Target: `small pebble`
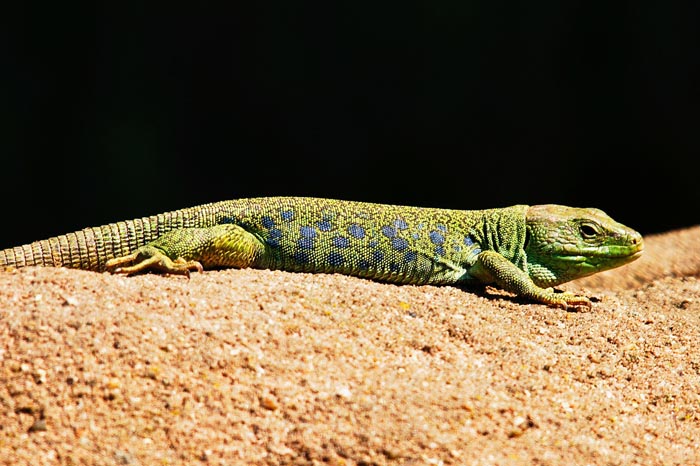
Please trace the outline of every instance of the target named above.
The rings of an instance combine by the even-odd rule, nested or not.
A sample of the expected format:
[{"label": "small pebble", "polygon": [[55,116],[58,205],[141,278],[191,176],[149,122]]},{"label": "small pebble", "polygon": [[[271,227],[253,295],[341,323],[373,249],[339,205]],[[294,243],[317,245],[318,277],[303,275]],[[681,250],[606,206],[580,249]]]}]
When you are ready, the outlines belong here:
[{"label": "small pebble", "polygon": [[271,395],[267,394],[266,394],[262,396],[261,401],[261,405],[266,409],[271,410],[275,410],[279,408],[279,404],[275,397]]},{"label": "small pebble", "polygon": [[47,427],[46,422],[44,419],[37,419],[28,430],[29,433],[47,431]]}]

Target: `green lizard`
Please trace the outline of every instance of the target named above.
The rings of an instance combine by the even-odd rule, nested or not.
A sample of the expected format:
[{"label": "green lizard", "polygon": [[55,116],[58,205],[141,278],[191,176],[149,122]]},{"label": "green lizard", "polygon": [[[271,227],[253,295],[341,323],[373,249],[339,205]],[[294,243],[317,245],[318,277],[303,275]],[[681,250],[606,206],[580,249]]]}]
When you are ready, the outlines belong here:
[{"label": "green lizard", "polygon": [[483,210],[453,210],[388,205],[316,198],[272,197],[224,201],[82,230],[0,251],[0,266],[59,266],[126,274],[150,271],[189,275],[190,271],[224,267],[250,267],[302,272],[338,273],[399,284],[492,284],[527,299],[555,306],[590,306],[589,298],[551,289],[556,285],[631,262],[643,252],[643,239],[639,233],[616,222],[598,209],[583,209],[556,205],[516,206]]}]

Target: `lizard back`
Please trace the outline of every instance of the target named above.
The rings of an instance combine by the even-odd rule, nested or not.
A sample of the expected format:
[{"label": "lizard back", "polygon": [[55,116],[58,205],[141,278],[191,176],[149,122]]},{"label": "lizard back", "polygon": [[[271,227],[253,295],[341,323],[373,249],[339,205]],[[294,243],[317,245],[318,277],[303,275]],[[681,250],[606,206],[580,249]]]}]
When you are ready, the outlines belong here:
[{"label": "lizard back", "polygon": [[255,267],[306,272],[335,272],[397,283],[453,283],[465,278],[465,265],[471,262],[484,246],[483,227],[485,218],[512,208],[471,211],[401,206],[327,199],[290,197],[267,197],[223,201],[90,228],[0,251],[0,265],[26,266],[31,265],[68,267],[102,271],[109,259],[128,254],[171,230],[185,228],[205,228],[226,223],[239,225],[265,244],[266,252]]},{"label": "lizard back", "polygon": [[350,201],[308,198],[279,197],[246,200],[231,218],[220,218],[221,222],[235,223],[256,235],[266,246],[266,252],[256,267],[293,271],[339,273],[395,283],[414,284],[430,283],[435,284],[453,283],[465,279],[466,265],[471,263],[481,250],[481,237],[485,217],[503,209],[468,211],[389,205]]}]

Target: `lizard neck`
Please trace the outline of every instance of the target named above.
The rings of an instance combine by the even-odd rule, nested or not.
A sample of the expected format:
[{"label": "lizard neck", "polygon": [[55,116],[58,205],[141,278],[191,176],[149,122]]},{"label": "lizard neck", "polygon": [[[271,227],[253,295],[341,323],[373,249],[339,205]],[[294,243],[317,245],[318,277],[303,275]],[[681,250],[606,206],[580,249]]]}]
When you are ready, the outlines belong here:
[{"label": "lizard neck", "polygon": [[491,250],[497,252],[522,270],[526,270],[526,255],[524,250],[527,233],[526,217],[529,206],[525,205],[517,205],[510,207],[484,210],[482,217],[473,230],[472,234],[476,242],[480,245],[482,250]]}]

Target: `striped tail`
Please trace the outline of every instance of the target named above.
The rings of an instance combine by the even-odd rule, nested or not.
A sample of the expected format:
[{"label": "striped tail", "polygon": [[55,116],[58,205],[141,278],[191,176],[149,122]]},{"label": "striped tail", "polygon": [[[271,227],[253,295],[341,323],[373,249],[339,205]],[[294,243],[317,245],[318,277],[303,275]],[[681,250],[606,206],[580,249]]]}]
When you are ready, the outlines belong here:
[{"label": "striped tail", "polygon": [[131,253],[139,247],[153,240],[160,234],[170,229],[159,221],[158,216],[114,223],[98,227],[89,228],[16,247],[0,251],[0,265],[21,267],[30,266],[68,267],[88,270],[101,271],[105,270],[105,264],[109,259]]},{"label": "striped tail", "polygon": [[241,199],[236,201],[223,201],[177,210],[156,215],[89,228],[16,247],[0,250],[0,266],[43,266],[76,268],[97,271],[104,271],[106,262],[113,258],[127,255],[169,231],[181,228],[202,228],[236,221],[243,210],[259,211],[266,202],[280,202],[262,199],[254,200]]},{"label": "striped tail", "polygon": [[104,271],[106,262],[110,259],[130,254],[140,247],[154,240],[164,233],[177,228],[206,227],[219,223],[234,208],[233,203],[224,201],[160,214],[152,216],[89,228],[16,247],[0,250],[0,266],[13,266],[17,267],[32,266],[66,267],[97,271]]}]

